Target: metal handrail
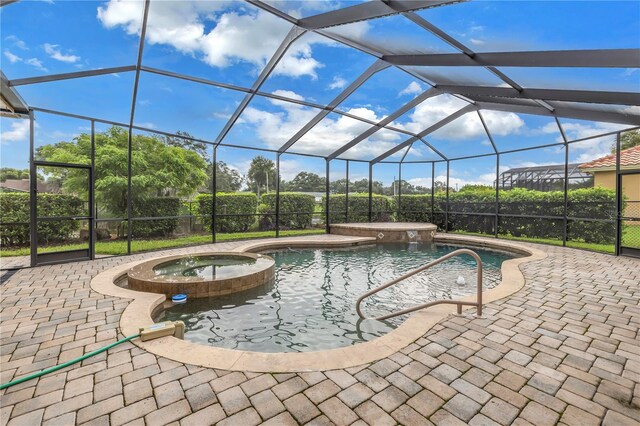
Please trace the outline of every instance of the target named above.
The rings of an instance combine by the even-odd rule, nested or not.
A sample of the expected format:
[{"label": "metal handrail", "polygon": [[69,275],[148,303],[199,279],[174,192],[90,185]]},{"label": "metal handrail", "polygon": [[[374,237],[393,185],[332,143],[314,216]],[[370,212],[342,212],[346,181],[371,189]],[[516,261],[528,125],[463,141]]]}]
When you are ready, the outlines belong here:
[{"label": "metal handrail", "polygon": [[360,305],[363,300],[380,291],[398,283],[410,277],[426,270],[453,257],[465,254],[470,255],[476,261],[477,285],[477,297],[476,302],[470,302],[451,300],[440,300],[426,303],[385,315],[375,318],[377,320],[383,320],[413,312],[425,308],[441,304],[453,304],[457,305],[457,313],[462,314],[462,306],[475,306],[477,309],[477,317],[482,315],[482,275],[483,268],[482,261],[479,255],[473,251],[468,249],[458,249],[439,258],[423,266],[413,270],[397,278],[379,286],[365,293],[359,297],[356,303],[356,310],[360,318],[367,319],[360,309]]}]

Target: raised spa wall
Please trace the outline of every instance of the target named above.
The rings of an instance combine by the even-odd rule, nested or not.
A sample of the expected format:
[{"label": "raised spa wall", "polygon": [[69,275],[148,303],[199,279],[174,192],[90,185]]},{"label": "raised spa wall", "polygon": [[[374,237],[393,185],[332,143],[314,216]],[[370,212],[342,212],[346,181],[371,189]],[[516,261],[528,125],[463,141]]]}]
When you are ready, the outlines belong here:
[{"label": "raised spa wall", "polygon": [[261,270],[233,277],[207,280],[195,277],[168,277],[156,276],[153,268],[160,264],[186,256],[182,255],[158,258],[135,266],[128,271],[128,288],[132,290],[166,295],[169,300],[174,294],[184,294],[194,298],[220,296],[243,291],[263,285],[273,283],[275,276],[275,262],[270,257],[252,253],[216,253],[197,253],[189,256],[229,255],[267,259],[271,261]]},{"label": "raised spa wall", "polygon": [[405,242],[428,242],[433,241],[438,226],[428,223],[379,222],[381,223],[354,223],[330,224],[330,233],[338,235],[376,238],[376,242],[382,243]]}]

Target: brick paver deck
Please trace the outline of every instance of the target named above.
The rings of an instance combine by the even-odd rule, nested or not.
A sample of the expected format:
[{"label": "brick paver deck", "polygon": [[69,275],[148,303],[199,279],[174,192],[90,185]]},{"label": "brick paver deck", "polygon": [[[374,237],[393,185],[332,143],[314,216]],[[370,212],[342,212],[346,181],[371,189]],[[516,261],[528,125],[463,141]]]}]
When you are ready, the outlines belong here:
[{"label": "brick paver deck", "polygon": [[[3,390],[0,399],[2,425],[132,424],[139,425],[255,425],[263,422],[270,425],[323,424],[427,425],[562,424],[586,426],[591,424],[620,425],[640,424],[640,261],[557,247],[535,245],[549,254],[547,259],[521,266],[526,278],[525,288],[512,296],[486,306],[484,319],[456,315],[444,320],[422,338],[385,360],[344,370],[291,374],[258,374],[222,371],[185,365],[147,353],[132,344],[125,344],[62,371]],[[1,382],[69,360],[117,340],[119,316],[129,301],[104,296],[89,289],[90,277],[117,264],[159,255],[154,253],[22,270],[2,285],[1,345]],[[234,242],[190,250],[231,248]],[[188,251],[184,249],[167,251],[162,254]]]}]

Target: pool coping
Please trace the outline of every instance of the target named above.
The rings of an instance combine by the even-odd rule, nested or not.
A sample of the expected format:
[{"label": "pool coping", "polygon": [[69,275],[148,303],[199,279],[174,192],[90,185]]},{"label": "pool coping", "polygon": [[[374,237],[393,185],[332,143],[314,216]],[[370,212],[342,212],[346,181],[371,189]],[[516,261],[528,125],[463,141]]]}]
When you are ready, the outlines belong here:
[{"label": "pool coping", "polygon": [[[173,337],[169,337],[143,342],[138,339],[131,341],[137,346],[156,355],[187,364],[233,371],[283,373],[334,370],[347,368],[377,361],[393,354],[420,338],[442,319],[455,314],[455,305],[440,305],[421,311],[415,312],[397,328],[385,335],[366,342],[347,347],[302,353],[264,353],[212,347],[190,342]],[[152,314],[166,300],[164,295],[134,291],[115,286],[114,280],[132,267],[149,259],[127,263],[107,270],[95,276],[91,281],[91,288],[101,294],[133,300],[121,314],[120,328],[123,335],[127,336],[139,333],[139,328],[154,324]],[[445,234],[436,234],[434,241],[443,243],[462,244],[485,248],[510,251],[526,256],[504,261],[501,268],[502,279],[499,285],[483,292],[483,305],[514,294],[524,286],[525,279],[519,268],[520,264],[541,260],[548,256],[543,251],[515,243],[479,237]],[[320,239],[313,236],[281,238],[277,240],[255,241],[243,244],[228,251],[233,252],[250,252],[287,247],[339,247],[375,243],[375,238],[338,236],[335,240],[324,235]],[[475,301],[475,294],[458,300]]]}]

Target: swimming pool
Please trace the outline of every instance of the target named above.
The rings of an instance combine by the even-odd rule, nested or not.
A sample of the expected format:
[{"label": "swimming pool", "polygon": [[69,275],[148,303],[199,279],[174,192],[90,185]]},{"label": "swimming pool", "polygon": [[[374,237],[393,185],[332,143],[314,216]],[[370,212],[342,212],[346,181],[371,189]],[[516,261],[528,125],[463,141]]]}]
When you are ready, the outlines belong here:
[{"label": "swimming pool", "polygon": [[[275,282],[240,293],[212,298],[191,299],[185,305],[174,305],[161,312],[156,320],[183,320],[186,326],[185,339],[197,343],[219,347],[261,352],[305,352],[348,346],[384,335],[403,322],[402,316],[386,321],[360,321],[355,311],[355,302],[360,295],[370,289],[454,250],[460,246],[425,243],[411,244],[402,243],[358,246],[342,249],[288,249],[264,253],[275,259],[276,273]],[[363,304],[363,311],[376,316],[430,300],[458,298],[475,292],[475,263],[469,256],[452,259],[366,300]],[[501,280],[500,266],[502,262],[517,256],[508,253],[474,248],[484,262],[484,289],[495,287]],[[460,276],[464,277],[465,285],[456,284]]]}]

